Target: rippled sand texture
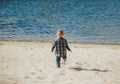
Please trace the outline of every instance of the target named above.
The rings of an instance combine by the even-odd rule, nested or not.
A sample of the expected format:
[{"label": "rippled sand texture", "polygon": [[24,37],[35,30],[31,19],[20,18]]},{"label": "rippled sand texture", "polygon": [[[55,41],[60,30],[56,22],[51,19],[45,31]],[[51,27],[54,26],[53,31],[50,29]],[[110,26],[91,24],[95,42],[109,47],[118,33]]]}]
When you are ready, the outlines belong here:
[{"label": "rippled sand texture", "polygon": [[50,53],[51,44],[49,43],[29,42],[6,42],[4,41],[0,42],[0,84],[79,84],[120,84],[120,58],[120,45],[105,45],[85,44],[70,44],[71,50],[72,48],[72,53],[68,53],[67,65],[61,65],[61,68],[56,68],[55,62],[55,58],[54,53]]}]

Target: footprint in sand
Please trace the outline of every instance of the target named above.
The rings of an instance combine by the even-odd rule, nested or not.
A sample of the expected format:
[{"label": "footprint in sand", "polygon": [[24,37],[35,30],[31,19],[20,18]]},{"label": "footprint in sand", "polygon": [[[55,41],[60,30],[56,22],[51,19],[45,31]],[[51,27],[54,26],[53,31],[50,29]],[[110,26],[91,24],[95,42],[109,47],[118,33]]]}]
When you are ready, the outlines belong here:
[{"label": "footprint in sand", "polygon": [[40,80],[44,80],[46,77],[37,76],[36,78]]},{"label": "footprint in sand", "polygon": [[73,80],[73,78],[69,79],[72,80]]},{"label": "footprint in sand", "polygon": [[36,73],[34,72],[29,73],[32,75],[36,75]]},{"label": "footprint in sand", "polygon": [[41,70],[39,70],[39,72],[44,72]]},{"label": "footprint in sand", "polygon": [[107,62],[112,65],[116,65],[111,61]]},{"label": "footprint in sand", "polygon": [[76,65],[83,65],[81,63],[77,62],[76,61]]},{"label": "footprint in sand", "polygon": [[[12,83],[11,84],[18,84],[18,79],[16,78],[8,78],[7,82],[8,81]],[[0,83],[1,84],[8,84],[10,83]]]},{"label": "footprint in sand", "polygon": [[31,78],[28,76],[23,77],[26,79]]},{"label": "footprint in sand", "polygon": [[64,76],[66,75],[63,73],[58,74]]},{"label": "footprint in sand", "polygon": [[8,78],[8,80],[14,80],[14,78]]},{"label": "footprint in sand", "polygon": [[76,62],[76,65],[82,65],[80,66],[84,65],[88,66],[90,65],[85,62]]}]

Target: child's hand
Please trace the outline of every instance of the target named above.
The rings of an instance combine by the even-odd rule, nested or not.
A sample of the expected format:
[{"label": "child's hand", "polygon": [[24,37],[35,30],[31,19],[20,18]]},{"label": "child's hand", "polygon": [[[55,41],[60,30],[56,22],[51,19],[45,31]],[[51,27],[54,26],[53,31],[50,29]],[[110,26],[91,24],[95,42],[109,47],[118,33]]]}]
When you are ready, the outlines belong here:
[{"label": "child's hand", "polygon": [[69,51],[72,53],[72,50]]}]

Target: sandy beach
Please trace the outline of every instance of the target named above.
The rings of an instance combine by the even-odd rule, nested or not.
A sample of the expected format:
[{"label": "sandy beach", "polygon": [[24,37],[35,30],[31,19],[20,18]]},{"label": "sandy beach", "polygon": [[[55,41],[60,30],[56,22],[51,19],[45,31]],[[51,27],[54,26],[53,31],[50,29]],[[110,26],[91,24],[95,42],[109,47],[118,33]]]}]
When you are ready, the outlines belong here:
[{"label": "sandy beach", "polygon": [[67,64],[65,65],[61,65],[61,68],[56,68],[55,57],[54,53],[50,53],[51,47],[51,43],[37,42],[22,42],[24,41],[19,42],[5,41],[0,41],[0,84],[120,84],[120,45],[112,45],[92,44],[76,44],[72,43],[69,45],[72,50],[72,53],[68,52]]}]

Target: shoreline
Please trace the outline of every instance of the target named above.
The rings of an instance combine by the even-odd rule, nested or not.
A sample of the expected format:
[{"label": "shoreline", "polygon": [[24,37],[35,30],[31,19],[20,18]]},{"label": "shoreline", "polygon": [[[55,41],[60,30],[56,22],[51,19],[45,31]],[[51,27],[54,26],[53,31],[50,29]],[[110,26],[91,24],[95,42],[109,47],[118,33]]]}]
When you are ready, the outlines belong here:
[{"label": "shoreline", "polygon": [[[107,47],[116,49],[120,49],[120,45],[118,44],[104,44],[100,43],[102,44],[97,43],[99,44],[89,43],[75,43],[69,42],[69,45],[76,48],[81,48],[79,47],[84,48],[97,47]],[[30,45],[28,44],[37,45],[49,45],[50,46],[51,45],[52,47],[52,42],[46,41],[32,41],[18,40],[0,40],[0,45],[9,44],[13,44],[13,43],[17,44],[21,44],[21,45],[26,44]]]},{"label": "shoreline", "polygon": [[[19,42],[23,43],[21,42],[33,43],[33,42],[36,43],[52,43],[52,41],[40,41],[28,40],[0,40],[0,44],[2,42]],[[119,47],[120,44],[118,43],[119,44],[115,43],[117,44],[113,43],[91,43],[83,42],[85,43],[81,42],[68,42],[71,44],[84,44],[82,45],[86,44],[89,45],[87,44],[92,45],[118,45]]]}]

